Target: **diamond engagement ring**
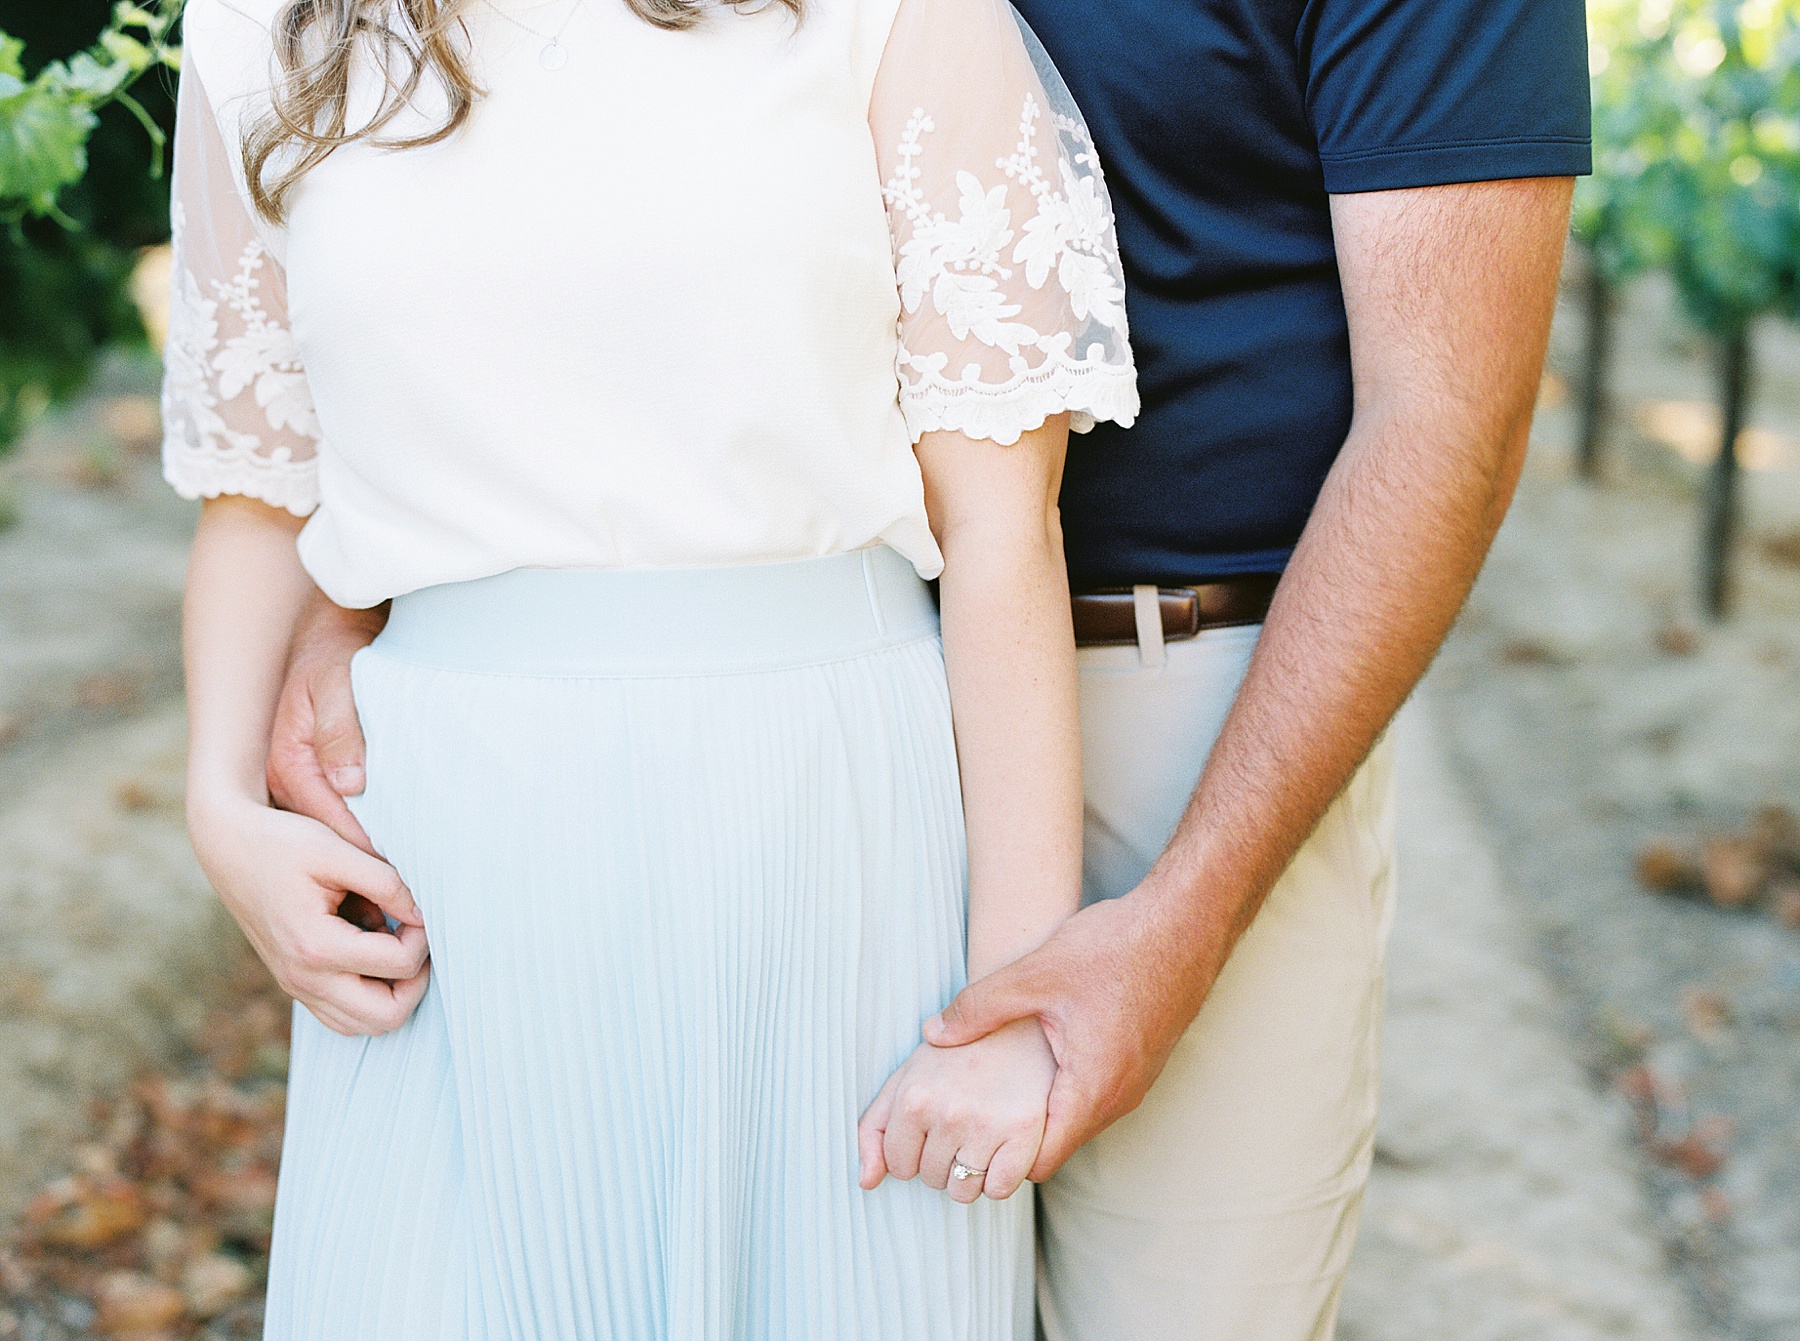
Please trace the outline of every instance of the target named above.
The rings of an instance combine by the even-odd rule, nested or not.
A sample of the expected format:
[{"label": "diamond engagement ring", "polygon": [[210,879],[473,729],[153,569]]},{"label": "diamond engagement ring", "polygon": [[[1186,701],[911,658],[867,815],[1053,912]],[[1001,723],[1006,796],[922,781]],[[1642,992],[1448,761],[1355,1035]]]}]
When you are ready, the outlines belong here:
[{"label": "diamond engagement ring", "polygon": [[964,1164],[958,1159],[954,1159],[949,1174],[958,1181],[963,1181],[985,1175],[986,1170],[972,1168]]}]

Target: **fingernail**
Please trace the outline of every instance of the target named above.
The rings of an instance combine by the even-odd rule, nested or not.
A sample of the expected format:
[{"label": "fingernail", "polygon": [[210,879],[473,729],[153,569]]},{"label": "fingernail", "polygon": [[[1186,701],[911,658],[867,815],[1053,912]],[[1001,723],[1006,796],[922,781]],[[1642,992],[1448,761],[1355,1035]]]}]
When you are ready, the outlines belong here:
[{"label": "fingernail", "polygon": [[341,794],[353,794],[360,791],[364,784],[364,769],[356,766],[345,766],[331,771],[329,776],[334,789]]},{"label": "fingernail", "polygon": [[944,1028],[944,1022],[941,1014],[930,1017],[923,1025],[923,1032],[928,1041],[935,1041],[937,1037],[942,1035]]}]

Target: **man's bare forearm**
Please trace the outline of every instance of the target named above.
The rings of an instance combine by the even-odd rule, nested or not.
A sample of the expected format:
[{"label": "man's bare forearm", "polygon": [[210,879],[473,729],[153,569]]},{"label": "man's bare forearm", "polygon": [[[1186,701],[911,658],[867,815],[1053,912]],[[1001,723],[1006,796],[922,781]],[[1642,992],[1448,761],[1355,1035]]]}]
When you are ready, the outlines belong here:
[{"label": "man's bare forearm", "polygon": [[1194,1011],[1266,895],[1368,753],[1428,666],[1466,596],[1512,489],[1523,452],[1524,428],[1504,451],[1501,479],[1414,479],[1408,497],[1395,496],[1378,482],[1392,447],[1379,443],[1346,458],[1327,488],[1282,583],[1242,686],[1176,835],[1140,888],[1144,895],[1166,903],[1172,926],[1197,955],[1190,968]]},{"label": "man's bare forearm", "polygon": [[[1419,236],[1418,202],[1366,198],[1338,215],[1357,371],[1357,409],[1353,428],[1284,576],[1247,674],[1178,831],[1140,891],[1163,906],[1170,929],[1194,957],[1187,967],[1196,1011],[1217,972],[1281,873],[1368,753],[1430,663],[1473,584],[1513,493],[1524,458],[1558,268],[1568,188],[1560,183],[1491,183],[1475,189],[1479,205],[1458,234]],[[1409,291],[1390,272],[1423,259],[1446,271],[1485,269],[1493,278],[1470,304],[1469,283]],[[1513,266],[1493,267],[1492,245],[1516,252]],[[1436,295],[1447,291],[1462,298],[1453,312]]]}]

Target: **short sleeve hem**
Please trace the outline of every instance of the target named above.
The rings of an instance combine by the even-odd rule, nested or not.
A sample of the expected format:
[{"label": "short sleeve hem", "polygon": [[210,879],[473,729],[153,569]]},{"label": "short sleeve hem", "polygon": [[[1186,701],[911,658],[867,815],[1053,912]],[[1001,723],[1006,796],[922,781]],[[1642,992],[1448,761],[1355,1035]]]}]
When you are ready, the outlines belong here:
[{"label": "short sleeve hem", "polygon": [[1591,144],[1586,138],[1553,136],[1387,148],[1347,154],[1321,154],[1325,190],[1333,195],[1464,183],[1538,177],[1581,176],[1592,172]]},{"label": "short sleeve hem", "polygon": [[214,452],[177,437],[165,441],[163,455],[163,477],[179,497],[190,500],[211,499],[226,495],[247,496],[302,518],[309,516],[319,504],[316,460],[294,461],[248,453]]},{"label": "short sleeve hem", "polygon": [[992,388],[977,383],[925,382],[906,385],[901,396],[901,408],[914,444],[927,432],[957,432],[975,440],[991,440],[1003,446],[1015,445],[1023,434],[1041,427],[1053,415],[1070,413],[1072,432],[1087,433],[1101,420],[1131,427],[1141,406],[1133,366],[1058,363],[1034,371],[1025,381],[1007,388]]},{"label": "short sleeve hem", "polygon": [[914,441],[926,432],[949,431],[1009,445],[1053,416],[1067,411],[1073,428],[1085,431],[1098,417],[1129,422],[1138,411],[1122,267],[1103,171],[1084,120],[1054,66],[1006,0],[906,0],[891,35],[870,112],[870,128],[879,149],[901,309],[896,357],[900,404]]}]

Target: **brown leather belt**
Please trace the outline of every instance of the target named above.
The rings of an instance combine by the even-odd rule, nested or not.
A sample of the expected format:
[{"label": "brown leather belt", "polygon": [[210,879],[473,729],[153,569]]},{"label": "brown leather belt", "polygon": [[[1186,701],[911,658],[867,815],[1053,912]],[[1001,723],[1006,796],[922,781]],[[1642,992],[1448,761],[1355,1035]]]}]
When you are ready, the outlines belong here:
[{"label": "brown leather belt", "polygon": [[[1191,639],[1203,630],[1260,624],[1265,618],[1280,576],[1255,573],[1181,586],[1158,588],[1157,599],[1165,642]],[[1136,600],[1132,587],[1075,592],[1071,602],[1077,646],[1126,645],[1137,643]]]}]

